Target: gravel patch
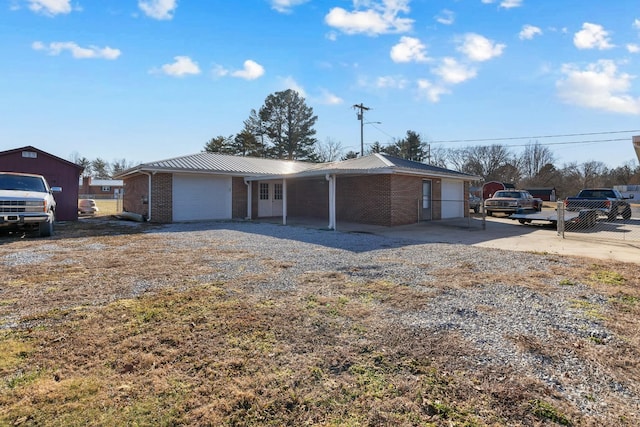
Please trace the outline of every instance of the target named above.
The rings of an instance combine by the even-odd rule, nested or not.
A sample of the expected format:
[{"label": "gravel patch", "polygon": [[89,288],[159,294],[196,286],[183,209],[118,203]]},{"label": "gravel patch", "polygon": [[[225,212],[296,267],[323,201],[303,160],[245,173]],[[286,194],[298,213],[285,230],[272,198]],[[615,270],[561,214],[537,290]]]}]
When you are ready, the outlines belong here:
[{"label": "gravel patch", "polygon": [[[456,244],[425,243],[361,233],[347,233],[262,223],[209,222],[176,224],[151,228],[145,233],[163,238],[160,251],[194,250],[208,263],[210,272],[196,277],[201,283],[251,279],[243,282],[252,293],[268,296],[278,292],[296,291],[306,274],[340,273],[349,282],[357,284],[383,281],[427,291],[428,307],[420,309],[389,307],[383,321],[392,327],[411,328],[416,336],[456,334],[467,341],[476,352],[468,362],[479,367],[507,367],[511,370],[535,377],[572,402],[585,414],[607,413],[596,405],[600,395],[612,396],[640,410],[640,391],[637,385],[610,376],[606,366],[590,363],[575,352],[565,349],[558,354],[549,355],[545,350],[545,344],[560,339],[593,340],[606,345],[617,345],[618,339],[599,318],[590,315],[585,306],[605,311],[608,300],[585,285],[561,286],[557,277],[548,276],[549,265],[568,268],[574,266],[574,259],[557,255],[507,251]],[[464,287],[447,286],[438,272],[463,268],[473,274],[493,271],[542,277],[540,289],[534,289],[514,283],[493,283]],[[28,249],[0,256],[0,264],[7,266],[27,265],[48,260],[53,252],[60,254],[69,249],[50,243],[47,251]],[[132,282],[128,294],[116,297],[135,297],[173,284],[161,277],[147,278]],[[85,250],[99,254],[106,244],[80,240],[76,242]],[[210,248],[234,257],[231,262],[206,254]],[[523,348],[523,343],[531,342],[535,351]]]}]

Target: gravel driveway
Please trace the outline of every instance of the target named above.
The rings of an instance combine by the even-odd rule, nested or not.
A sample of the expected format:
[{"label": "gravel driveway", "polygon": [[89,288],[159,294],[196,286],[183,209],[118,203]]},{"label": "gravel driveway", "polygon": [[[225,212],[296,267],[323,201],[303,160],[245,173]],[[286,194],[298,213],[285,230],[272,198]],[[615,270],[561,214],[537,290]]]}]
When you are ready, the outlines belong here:
[{"label": "gravel driveway", "polygon": [[[145,237],[161,243],[150,256],[171,259],[171,253],[193,253],[206,268],[192,273],[195,280],[201,282],[237,282],[257,295],[296,291],[305,277],[338,274],[353,285],[381,281],[404,285],[424,295],[424,301],[405,307],[395,305],[384,308],[380,321],[393,326],[413,329],[417,340],[425,336],[447,338],[451,333],[465,340],[473,351],[459,356],[466,365],[484,369],[507,367],[513,372],[538,379],[584,414],[607,425],[610,407],[623,404],[631,420],[640,416],[640,387],[635,376],[626,377],[622,368],[603,363],[601,358],[590,359],[582,349],[566,343],[598,343],[595,353],[605,348],[628,352],[628,339],[611,330],[606,321],[611,299],[586,280],[576,279],[572,272],[585,268],[585,260],[557,255],[515,252],[457,244],[425,243],[361,233],[345,233],[261,223],[211,223],[177,224],[150,228],[143,233]],[[20,268],[38,265],[48,261],[70,266],[82,263],[79,253],[97,256],[110,245],[103,237],[66,239],[63,226],[57,238],[44,241],[6,241],[0,247],[0,261],[5,275],[18,274]],[[68,296],[60,305],[103,304],[117,298],[134,297],[176,284],[167,274],[122,277],[116,295],[102,294],[89,282],[80,296]],[[0,307],[0,327],[5,329],[20,328],[23,316],[32,315],[39,298],[47,305],[45,293],[31,295],[29,302],[17,295],[15,287],[0,285],[0,301],[13,301]],[[136,242],[109,249],[125,258]],[[317,293],[339,291],[319,284]],[[228,256],[208,255],[212,248]],[[630,362],[637,372],[637,359]],[[146,255],[139,251],[142,264]]]}]

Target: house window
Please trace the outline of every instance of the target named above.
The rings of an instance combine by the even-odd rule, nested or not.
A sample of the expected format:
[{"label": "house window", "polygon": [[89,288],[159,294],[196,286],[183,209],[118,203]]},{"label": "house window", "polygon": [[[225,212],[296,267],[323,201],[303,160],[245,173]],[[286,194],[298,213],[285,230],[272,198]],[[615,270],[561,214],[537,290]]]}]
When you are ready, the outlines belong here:
[{"label": "house window", "polygon": [[111,191],[111,187],[109,186],[102,186],[101,189],[102,192],[109,192]]},{"label": "house window", "polygon": [[274,200],[283,200],[283,184],[279,184],[278,183],[274,184]]},{"label": "house window", "polygon": [[25,158],[37,158],[37,153],[32,151],[23,151],[22,153],[22,157]]},{"label": "house window", "polygon": [[260,200],[269,200],[269,184],[267,183],[260,183],[259,190],[259,196]]}]

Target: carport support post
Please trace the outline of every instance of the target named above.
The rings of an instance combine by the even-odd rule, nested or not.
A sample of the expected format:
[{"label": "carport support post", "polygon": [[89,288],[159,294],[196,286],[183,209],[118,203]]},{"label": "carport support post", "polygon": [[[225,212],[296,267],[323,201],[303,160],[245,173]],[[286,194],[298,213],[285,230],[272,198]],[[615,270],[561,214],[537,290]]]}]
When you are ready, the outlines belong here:
[{"label": "carport support post", "polygon": [[283,184],[283,190],[282,188],[283,194],[282,193],[283,200],[283,225],[286,225],[287,217],[287,183],[286,179],[283,179],[282,186]]},{"label": "carport support post", "polygon": [[336,176],[334,175],[327,174],[326,179],[329,185],[329,223],[328,228],[332,230],[336,230],[336,197],[335,193],[336,187]]}]

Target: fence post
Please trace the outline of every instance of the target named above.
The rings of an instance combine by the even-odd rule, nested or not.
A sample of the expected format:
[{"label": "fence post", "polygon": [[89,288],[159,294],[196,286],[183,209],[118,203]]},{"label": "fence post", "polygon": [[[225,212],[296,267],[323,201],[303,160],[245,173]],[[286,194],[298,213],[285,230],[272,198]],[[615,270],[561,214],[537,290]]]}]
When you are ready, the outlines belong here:
[{"label": "fence post", "polygon": [[557,235],[563,238],[566,236],[564,236],[565,226],[565,214],[564,203],[561,199],[557,203],[556,207],[557,217]]}]

